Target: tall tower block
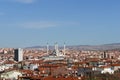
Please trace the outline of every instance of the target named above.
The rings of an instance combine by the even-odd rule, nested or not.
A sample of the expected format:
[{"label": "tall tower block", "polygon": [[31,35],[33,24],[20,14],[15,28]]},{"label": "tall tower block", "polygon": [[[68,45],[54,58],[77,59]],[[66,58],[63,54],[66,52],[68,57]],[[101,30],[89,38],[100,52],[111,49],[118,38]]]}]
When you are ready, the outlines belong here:
[{"label": "tall tower block", "polygon": [[18,61],[23,61],[23,49],[19,48],[17,49],[15,49],[14,52],[14,60],[20,62]]}]

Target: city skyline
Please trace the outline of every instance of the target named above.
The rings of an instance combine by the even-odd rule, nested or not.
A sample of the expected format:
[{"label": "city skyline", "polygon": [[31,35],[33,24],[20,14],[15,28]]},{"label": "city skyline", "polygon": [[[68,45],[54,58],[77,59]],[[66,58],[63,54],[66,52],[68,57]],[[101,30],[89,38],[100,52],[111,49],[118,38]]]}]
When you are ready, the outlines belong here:
[{"label": "city skyline", "polygon": [[120,41],[120,36],[119,38],[120,30],[120,22],[119,24],[120,18],[120,10],[119,12],[120,4],[119,6],[120,1],[118,0],[112,1],[114,0],[98,0],[100,1],[92,0],[83,0],[85,1],[79,0],[74,1],[72,0],[44,0],[1,0],[0,3],[0,34],[1,38],[0,43],[0,47],[25,47],[42,45],[46,45],[47,42],[53,45],[56,41],[57,42],[61,45],[63,45],[65,41],[67,45],[95,45],[111,43],[119,43]]}]

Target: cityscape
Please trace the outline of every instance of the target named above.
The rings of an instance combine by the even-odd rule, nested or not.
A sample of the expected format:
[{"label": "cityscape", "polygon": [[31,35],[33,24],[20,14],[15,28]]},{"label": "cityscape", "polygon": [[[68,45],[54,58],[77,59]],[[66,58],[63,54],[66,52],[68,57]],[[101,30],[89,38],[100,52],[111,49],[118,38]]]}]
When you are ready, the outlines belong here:
[{"label": "cityscape", "polygon": [[0,51],[0,79],[3,80],[119,80],[120,78],[120,48],[118,48],[107,50],[82,50],[78,48],[77,49],[73,47],[69,48],[65,44],[61,47],[58,46],[58,43],[55,43],[53,47],[54,47],[54,49],[50,49],[48,42],[43,48],[39,47],[35,48],[16,48],[18,49],[10,48],[1,48]]},{"label": "cityscape", "polygon": [[120,30],[120,1],[118,0],[60,0],[0,0],[0,58],[0,80],[120,80],[120,36],[119,38]]}]

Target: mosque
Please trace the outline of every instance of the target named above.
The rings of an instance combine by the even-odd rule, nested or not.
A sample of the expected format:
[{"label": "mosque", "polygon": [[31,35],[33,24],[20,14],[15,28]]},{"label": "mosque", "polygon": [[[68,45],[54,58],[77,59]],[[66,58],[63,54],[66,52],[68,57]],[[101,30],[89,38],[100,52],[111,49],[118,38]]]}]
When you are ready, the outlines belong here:
[{"label": "mosque", "polygon": [[[58,44],[56,43],[55,42],[55,47],[54,51],[50,54],[46,56],[43,56],[42,59],[46,61],[49,60],[64,60],[65,58],[65,42],[64,45],[64,52],[60,52],[58,48]],[[49,47],[47,43],[47,54],[49,51]]]}]

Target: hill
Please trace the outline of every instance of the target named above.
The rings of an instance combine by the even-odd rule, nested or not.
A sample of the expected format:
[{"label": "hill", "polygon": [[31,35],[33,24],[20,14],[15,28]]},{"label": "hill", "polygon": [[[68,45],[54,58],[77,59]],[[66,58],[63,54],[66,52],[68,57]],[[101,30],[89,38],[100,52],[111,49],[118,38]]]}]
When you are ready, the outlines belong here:
[{"label": "hill", "polygon": [[[84,50],[109,50],[116,49],[120,49],[120,43],[113,43],[111,44],[96,45],[77,45],[65,46],[70,49]],[[32,48],[46,48],[46,46],[35,46],[31,47],[27,47],[27,49]],[[54,46],[50,46],[50,49],[54,49]],[[59,47],[61,49],[64,47],[61,47],[63,46]]]}]

